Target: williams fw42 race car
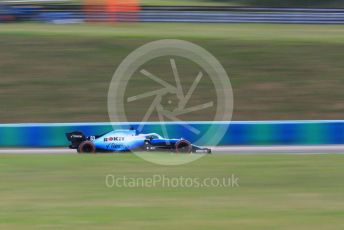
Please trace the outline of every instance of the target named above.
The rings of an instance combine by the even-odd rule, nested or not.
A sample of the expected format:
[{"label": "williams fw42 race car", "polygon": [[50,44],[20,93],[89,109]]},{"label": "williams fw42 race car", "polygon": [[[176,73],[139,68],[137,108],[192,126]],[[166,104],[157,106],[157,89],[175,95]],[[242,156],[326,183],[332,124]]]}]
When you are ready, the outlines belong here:
[{"label": "williams fw42 race car", "polygon": [[71,143],[68,148],[75,149],[80,153],[112,152],[146,151],[152,151],[163,152],[165,151],[179,153],[211,153],[211,149],[197,146],[184,139],[166,139],[155,133],[143,134],[137,134],[136,130],[116,130],[105,134],[96,136],[86,136],[81,132],[77,131],[65,134],[67,138]]}]

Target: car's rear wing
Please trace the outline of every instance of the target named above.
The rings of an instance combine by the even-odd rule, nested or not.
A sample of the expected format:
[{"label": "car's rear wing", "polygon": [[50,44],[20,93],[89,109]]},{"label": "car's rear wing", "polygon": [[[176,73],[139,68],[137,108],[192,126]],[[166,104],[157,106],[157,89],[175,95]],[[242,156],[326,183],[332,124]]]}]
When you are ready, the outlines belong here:
[{"label": "car's rear wing", "polygon": [[76,131],[70,133],[66,133],[66,136],[69,142],[70,140],[71,144],[70,146],[69,144],[69,148],[73,149],[77,149],[82,142],[88,139],[86,137],[82,132]]}]

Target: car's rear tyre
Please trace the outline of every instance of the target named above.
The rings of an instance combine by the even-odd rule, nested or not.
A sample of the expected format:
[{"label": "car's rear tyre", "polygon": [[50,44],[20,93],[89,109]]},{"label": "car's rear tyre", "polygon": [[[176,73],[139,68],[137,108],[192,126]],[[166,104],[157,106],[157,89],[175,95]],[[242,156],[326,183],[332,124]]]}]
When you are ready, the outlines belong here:
[{"label": "car's rear tyre", "polygon": [[81,153],[94,153],[96,152],[96,148],[94,144],[90,141],[85,141],[81,143],[78,148],[78,152]]},{"label": "car's rear tyre", "polygon": [[190,142],[185,140],[181,140],[177,142],[176,141],[175,148],[176,153],[191,153],[192,151],[192,146]]}]

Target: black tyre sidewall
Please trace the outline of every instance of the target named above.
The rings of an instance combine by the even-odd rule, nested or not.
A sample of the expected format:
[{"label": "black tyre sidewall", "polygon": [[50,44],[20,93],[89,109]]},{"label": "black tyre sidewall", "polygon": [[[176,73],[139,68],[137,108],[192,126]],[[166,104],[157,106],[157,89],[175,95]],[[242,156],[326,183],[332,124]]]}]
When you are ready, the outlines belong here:
[{"label": "black tyre sidewall", "polygon": [[[192,147],[190,142],[186,140],[181,140],[177,142],[176,141],[175,148],[175,152],[177,153],[191,153],[192,151]],[[187,146],[188,150],[185,152],[184,151],[180,152],[180,145],[184,145],[183,144]]]},{"label": "black tyre sidewall", "polygon": [[[96,149],[94,144],[90,141],[85,141],[81,143],[78,148],[78,152],[82,154],[84,153],[88,154],[86,153],[95,153],[95,151]],[[85,151],[84,148],[87,147],[91,148],[91,151]]]}]

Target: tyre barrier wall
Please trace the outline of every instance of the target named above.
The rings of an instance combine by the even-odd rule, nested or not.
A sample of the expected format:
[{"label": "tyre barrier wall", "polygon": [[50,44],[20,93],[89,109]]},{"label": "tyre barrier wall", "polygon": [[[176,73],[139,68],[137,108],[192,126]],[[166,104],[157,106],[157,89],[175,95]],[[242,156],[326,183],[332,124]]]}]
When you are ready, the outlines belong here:
[{"label": "tyre barrier wall", "polygon": [[[303,13],[293,12],[213,12],[209,12],[201,11],[197,12],[193,11],[188,12],[188,11],[183,12],[179,11],[150,11],[146,10],[141,12],[136,15],[123,13],[121,14],[113,14],[111,15],[103,13],[99,13],[88,17],[89,20],[96,21],[106,21],[110,18],[114,18],[115,16],[117,22],[128,22],[132,21],[137,22],[170,22],[179,23],[177,22],[186,23],[271,23],[294,24],[344,24],[344,12],[336,13],[328,12],[324,13],[302,12]],[[32,20],[35,21],[49,22],[58,24],[71,23],[83,23],[86,17],[81,13],[65,12],[48,12],[39,14]]]},{"label": "tyre barrier wall", "polygon": [[97,10],[91,13],[85,13],[83,5],[62,5],[41,5],[37,6],[23,5],[10,5],[0,8],[0,22],[8,20],[23,21],[35,21],[55,23],[59,24],[72,23],[82,23],[85,21],[108,21],[112,18],[116,18],[116,22],[126,21],[145,22],[177,22],[200,23],[277,23],[300,24],[344,24],[344,9],[318,9],[296,8],[263,8],[241,7],[227,7],[223,6],[219,7],[181,6],[142,6],[140,11],[134,14],[130,13],[109,14],[102,10]]},{"label": "tyre barrier wall", "polygon": [[[340,144],[344,144],[344,121],[338,121],[252,121],[244,122],[238,121],[230,122],[190,122],[187,124],[201,131],[199,135],[206,132],[211,125],[217,126],[220,129],[228,125],[228,129],[219,143],[213,143],[205,141],[202,145],[281,145],[309,145]],[[64,133],[74,131],[81,131],[86,135],[99,135],[110,131],[116,129],[130,128],[137,129],[140,123],[109,123],[56,123],[52,124],[47,123],[43,124],[0,124],[0,147],[58,147],[69,146]],[[192,142],[198,140],[199,136],[189,131],[185,124],[177,123],[164,123],[168,134],[168,138],[184,138]],[[163,136],[161,123],[155,122],[145,123],[142,133],[148,133],[153,132],[158,133]]]}]

